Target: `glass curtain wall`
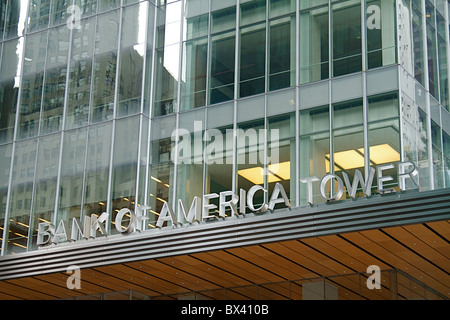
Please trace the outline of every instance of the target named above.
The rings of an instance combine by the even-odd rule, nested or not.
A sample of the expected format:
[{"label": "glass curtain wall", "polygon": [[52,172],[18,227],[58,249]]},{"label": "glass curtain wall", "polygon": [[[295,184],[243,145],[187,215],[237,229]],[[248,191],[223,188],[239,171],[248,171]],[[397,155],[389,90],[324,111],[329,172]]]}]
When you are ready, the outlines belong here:
[{"label": "glass curtain wall", "polygon": [[212,2],[211,15],[210,66],[209,93],[209,105],[234,99],[235,66],[236,24],[236,4],[235,0],[226,0],[228,1]]}]

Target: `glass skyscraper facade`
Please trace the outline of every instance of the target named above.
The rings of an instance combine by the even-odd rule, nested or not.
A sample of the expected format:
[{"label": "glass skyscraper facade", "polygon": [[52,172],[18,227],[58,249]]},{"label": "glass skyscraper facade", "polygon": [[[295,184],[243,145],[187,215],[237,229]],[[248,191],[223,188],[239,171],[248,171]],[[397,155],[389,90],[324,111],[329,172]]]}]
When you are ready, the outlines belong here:
[{"label": "glass skyscraper facade", "polygon": [[[195,197],[230,190],[236,192],[259,184],[269,192],[260,195],[257,201],[266,203],[277,182],[281,183],[293,207],[307,206],[307,186],[299,179],[358,169],[367,174],[370,166],[409,160],[418,167],[420,190],[450,188],[450,138],[449,51],[450,3],[444,0],[377,0],[373,1],[297,0],[150,0],[1,0],[0,5],[0,236],[1,256],[37,250],[38,224],[107,213],[106,232],[115,234],[114,217],[123,207],[134,211],[148,205],[146,229],[153,229],[163,206],[167,201],[176,211],[178,198],[190,204]],[[178,128],[189,134],[192,153],[184,154],[172,135]],[[213,141],[211,132],[222,133],[223,140],[214,151],[205,155],[204,149]],[[227,133],[239,130],[243,132],[262,132],[255,141],[243,136],[231,134],[230,143],[226,143]],[[315,203],[325,202],[315,184],[312,195]],[[393,176],[392,187],[397,185],[395,168],[385,171]]]}]

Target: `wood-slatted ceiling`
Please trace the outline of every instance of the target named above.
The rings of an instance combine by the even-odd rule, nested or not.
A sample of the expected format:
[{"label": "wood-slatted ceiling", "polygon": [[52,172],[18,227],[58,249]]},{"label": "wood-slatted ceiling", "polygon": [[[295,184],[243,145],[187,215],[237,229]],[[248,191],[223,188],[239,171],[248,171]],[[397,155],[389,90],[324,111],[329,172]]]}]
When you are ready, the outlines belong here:
[{"label": "wood-slatted ceiling", "polygon": [[[378,265],[382,270],[396,268],[406,273],[442,294],[450,298],[450,245],[450,220],[430,223],[371,230],[265,244],[128,263],[85,269],[81,271],[81,290],[69,290],[66,286],[68,273],[57,273],[0,281],[0,299],[61,299],[128,290],[133,290],[151,297],[196,291],[236,287],[240,287],[227,291],[226,299],[254,297],[255,284],[273,283],[258,288],[258,299],[274,299],[301,298],[299,290],[289,290],[286,280],[308,279],[322,276],[345,275],[350,276],[333,278],[334,284],[340,286],[339,299],[357,299],[361,297],[368,299],[390,299],[386,291],[379,292],[366,290],[362,292],[360,283],[354,273],[365,272],[369,265]],[[204,295],[210,298],[222,299],[225,290],[216,290]]]}]

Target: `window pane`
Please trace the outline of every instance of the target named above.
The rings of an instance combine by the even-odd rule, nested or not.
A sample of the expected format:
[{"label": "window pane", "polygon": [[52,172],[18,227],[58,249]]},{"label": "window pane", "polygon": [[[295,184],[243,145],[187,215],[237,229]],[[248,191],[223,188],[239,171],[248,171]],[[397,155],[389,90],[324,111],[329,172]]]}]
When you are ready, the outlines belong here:
[{"label": "window pane", "polygon": [[[183,141],[178,143],[178,150],[177,195],[176,199],[181,199],[185,202],[187,207],[189,208],[195,195],[201,197],[203,193],[203,166],[204,162],[203,151],[207,151],[210,149],[205,149],[206,144],[217,143],[214,135],[205,135],[204,114],[203,109],[202,112],[190,113],[185,113],[180,119],[179,129],[188,130],[181,135]],[[205,143],[203,138],[208,139]]]},{"label": "window pane", "polygon": [[28,15],[30,18],[28,22],[28,32],[32,32],[38,30],[48,27],[49,22],[50,18],[50,4],[51,0],[31,0],[30,2]]},{"label": "window pane", "polygon": [[[27,245],[33,190],[33,184],[34,180],[37,150],[37,139],[16,143],[14,158],[10,199],[9,208],[9,228],[8,237],[7,254],[17,253],[26,251]],[[52,220],[47,219],[49,223]]]},{"label": "window pane", "polygon": [[91,85],[92,63],[93,49],[95,30],[95,18],[85,19],[80,22],[81,28],[72,30],[72,44],[69,77],[68,95],[66,117],[66,128],[69,129],[88,124]]},{"label": "window pane", "polygon": [[[3,235],[3,230],[7,229],[5,221],[5,217],[7,202],[7,196],[9,185],[10,169],[12,153],[12,144],[0,146],[0,229],[0,234]],[[0,248],[3,241],[3,236],[1,236],[0,244]]]},{"label": "window pane", "polygon": [[306,11],[302,11],[300,15],[300,82],[301,84],[328,78],[329,74],[329,49],[328,6],[326,6]]},{"label": "window pane", "polygon": [[180,62],[180,39],[181,17],[181,1],[158,7],[157,16],[156,44],[157,46],[156,52],[155,73],[154,83],[155,87],[153,114],[155,116],[170,114],[174,112],[178,101],[177,93]]},{"label": "window pane", "polygon": [[295,135],[295,113],[290,113],[285,115],[269,118],[268,123],[268,155],[267,164],[268,174],[267,176],[269,193],[271,195],[276,183],[278,182],[282,184],[290,201],[292,206],[295,206],[295,172],[296,168]]},{"label": "window pane", "polygon": [[85,127],[80,129],[69,131],[65,133],[64,138],[60,177],[58,217],[63,218],[67,221],[71,220],[73,217],[80,218],[82,196],[86,149],[87,133],[87,128]]},{"label": "window pane", "polygon": [[2,59],[0,69],[0,143],[8,141],[12,141],[14,129],[18,91],[18,84],[15,79],[15,78],[21,55],[17,53],[17,49],[21,46],[20,42],[16,40],[12,40],[4,43],[3,46]]},{"label": "window pane", "polygon": [[235,71],[234,73],[235,59],[235,37],[234,32],[213,36],[211,37],[211,59],[210,96],[210,104],[231,100],[234,98],[234,79]]},{"label": "window pane", "polygon": [[[265,186],[265,173],[264,169],[265,161],[264,157],[265,141],[264,128],[265,130],[264,119],[258,119],[251,121],[238,124],[237,138],[237,160],[238,178],[237,182],[238,190],[241,188],[248,191],[253,185]],[[262,192],[256,192],[254,199],[254,205],[257,209],[267,199],[265,194]]]},{"label": "window pane", "polygon": [[8,1],[8,4],[6,13],[5,34],[4,33],[5,40],[24,35],[25,25],[27,18],[27,1],[19,1]]},{"label": "window pane", "polygon": [[206,84],[207,62],[207,38],[203,38],[187,41],[183,45],[183,62],[182,93],[181,110],[186,110],[206,105]]},{"label": "window pane", "polygon": [[438,79],[438,72],[437,55],[436,32],[435,28],[431,24],[427,22],[427,44],[428,60],[429,88],[430,92],[435,98],[439,100]]},{"label": "window pane", "polygon": [[26,46],[24,56],[22,86],[19,116],[18,139],[22,138],[33,137],[37,135],[39,127],[41,104],[43,89],[43,83],[45,60],[47,44],[47,37],[48,31],[34,34],[27,36]]},{"label": "window pane", "polygon": [[106,211],[107,196],[109,181],[109,174],[112,133],[112,122],[107,122],[105,123],[89,127],[87,152],[86,167],[86,178],[84,194],[85,198],[84,203],[84,213],[89,216],[92,214],[96,214],[97,216]]},{"label": "window pane", "polygon": [[286,18],[277,20],[270,22],[270,52],[269,89],[270,91],[288,87],[295,84],[295,50],[295,39],[292,38],[291,30],[295,25],[295,18],[288,17]]},{"label": "window pane", "polygon": [[123,13],[121,36],[121,50],[120,65],[118,83],[119,87],[118,94],[118,106],[117,115],[122,116],[139,113],[141,109],[141,100],[143,73],[143,60],[145,52],[146,20],[148,8],[148,3],[144,2],[137,5],[124,8]]},{"label": "window pane", "polygon": [[359,1],[351,0],[333,4],[333,60],[333,75],[338,76],[355,72],[362,70],[361,41],[361,6]]},{"label": "window pane", "polygon": [[[300,179],[316,176],[320,178],[330,171],[329,159],[330,149],[329,114],[329,107],[326,106],[300,112],[300,157],[299,161],[300,169]],[[320,194],[318,182],[312,184],[313,194],[313,203],[323,202],[324,198]],[[300,205],[307,205],[307,183],[300,183]]]},{"label": "window pane", "polygon": [[63,112],[68,58],[70,33],[66,25],[58,28],[50,29],[47,52],[45,83],[44,84],[43,106],[42,111],[40,131],[42,133],[48,133],[60,130],[62,123],[62,116]]},{"label": "window pane", "polygon": [[[211,25],[211,33],[217,33],[233,29],[235,29],[236,25],[236,6],[231,6],[220,10],[214,11],[211,14],[212,18]],[[235,0],[234,3],[235,5]]]},{"label": "window pane", "polygon": [[[221,140],[218,140],[217,147],[215,152],[207,152],[205,157],[206,165],[205,190],[205,194],[217,193],[218,194],[223,191],[233,190],[233,147],[231,141],[233,141],[233,126],[216,128],[220,133]],[[219,198],[213,198],[209,202],[219,207]],[[210,210],[209,215],[218,215],[218,209]],[[225,214],[230,216],[230,210],[228,207]]]},{"label": "window pane", "polygon": [[296,6],[296,1],[294,0],[269,0],[269,18],[272,18],[284,15],[290,13],[295,12]]},{"label": "window pane", "polygon": [[92,90],[91,123],[112,119],[114,106],[114,100],[116,80],[117,55],[119,20],[119,11],[114,11],[107,14],[98,16],[96,34],[94,64]]},{"label": "window pane", "polygon": [[32,214],[30,224],[30,236],[32,235],[31,249],[36,249],[37,232],[38,224],[42,222],[50,221],[55,224],[57,222],[52,220],[55,207],[55,201],[57,194],[57,179],[60,155],[61,137],[61,133],[45,136],[39,140],[36,168],[36,174],[33,199]]},{"label": "window pane", "polygon": [[[116,121],[114,140],[114,152],[112,168],[113,172],[112,177],[112,201],[111,224],[114,223],[116,213],[124,207],[134,211],[135,202],[137,175],[139,131],[139,117],[121,119]],[[116,227],[112,224],[111,229],[112,234],[117,233]]]},{"label": "window pane", "polygon": [[423,84],[423,78],[424,58],[423,53],[424,51],[423,42],[422,21],[422,16],[420,8],[416,8],[413,4],[412,17],[413,40],[414,56],[415,78],[421,83]]},{"label": "window pane", "polygon": [[265,20],[266,14],[266,0],[241,0],[240,5],[240,10],[241,14],[240,23],[241,26],[247,25],[259,22]]},{"label": "window pane", "polygon": [[243,29],[241,30],[240,55],[240,97],[244,97],[265,92],[265,43],[265,25],[257,25],[259,26]]},{"label": "window pane", "polygon": [[395,1],[389,0],[384,1],[378,0],[367,2],[366,7],[367,5],[366,23],[367,27],[367,45],[368,67],[369,69],[392,64],[396,62],[395,39],[396,35],[395,12]]},{"label": "window pane", "polygon": [[175,117],[165,117],[152,121],[151,147],[151,153],[148,183],[148,197],[149,195],[148,205],[151,206],[148,224],[148,228],[154,228],[160,212],[165,202],[169,202],[172,206],[175,202],[173,200],[174,176],[174,163],[172,157],[172,151],[174,144],[171,139],[172,132],[175,128]]}]

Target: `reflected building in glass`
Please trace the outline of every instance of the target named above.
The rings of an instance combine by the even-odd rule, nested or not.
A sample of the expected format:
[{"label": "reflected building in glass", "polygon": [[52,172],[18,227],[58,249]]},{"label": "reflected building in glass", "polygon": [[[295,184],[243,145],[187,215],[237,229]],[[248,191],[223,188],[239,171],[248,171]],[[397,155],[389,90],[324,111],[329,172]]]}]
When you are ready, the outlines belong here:
[{"label": "reflected building in glass", "polygon": [[[336,193],[337,185],[329,183],[322,195],[319,183],[312,184],[312,207],[308,200],[308,185],[300,179],[334,174],[342,179],[344,170],[353,180],[355,169],[367,177],[372,166],[411,161],[418,170],[419,193],[438,192],[450,187],[450,129],[449,58],[450,3],[443,0],[148,0],[5,0],[0,2],[0,253],[2,257],[39,252],[37,241],[40,223],[58,223],[107,213],[110,217],[104,223],[107,236],[120,234],[115,225],[116,214],[125,207],[136,213],[142,207],[147,218],[141,229],[159,232],[173,228],[169,221],[159,230],[156,224],[165,203],[178,213],[178,199],[190,206],[195,197],[231,191],[237,195],[257,184],[266,190],[255,194],[254,207],[268,202],[276,186],[282,185],[293,210],[331,205],[326,199]],[[399,192],[396,168],[387,168],[382,175],[394,177],[384,185]],[[219,197],[210,199],[209,216],[219,216]],[[176,132],[184,132],[183,143],[189,143],[189,152],[182,150]],[[352,203],[345,186],[342,201]],[[283,204],[276,204],[273,214],[286,208]],[[410,182],[405,193],[418,191]],[[374,179],[371,193],[377,195],[377,185]],[[227,207],[225,220],[234,216]],[[448,213],[437,220],[450,220]],[[253,214],[247,206],[242,212]]]}]

